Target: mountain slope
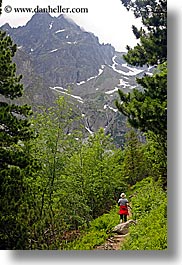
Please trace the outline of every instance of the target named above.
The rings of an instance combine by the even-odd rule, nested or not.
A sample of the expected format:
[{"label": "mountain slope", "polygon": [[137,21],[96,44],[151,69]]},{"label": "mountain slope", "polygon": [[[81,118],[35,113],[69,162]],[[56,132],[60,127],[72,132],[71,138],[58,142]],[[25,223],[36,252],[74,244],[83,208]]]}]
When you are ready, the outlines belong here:
[{"label": "mountain slope", "polygon": [[57,95],[67,95],[71,93],[70,99],[73,100],[80,110],[85,124],[85,129],[88,133],[92,133],[102,126],[107,133],[111,133],[115,139],[122,139],[122,135],[125,131],[125,119],[122,115],[118,113],[114,103],[116,98],[118,97],[117,92],[119,88],[128,93],[136,86],[135,77],[152,71],[152,68],[148,69],[147,67],[139,68],[132,67],[126,64],[122,57],[123,53],[118,52],[109,44],[100,44],[98,38],[92,33],[86,32],[73,22],[62,15],[56,18],[46,14],[36,13],[24,27],[12,28],[7,24],[2,27],[13,39],[18,46],[18,51],[15,58],[18,72],[23,74],[23,82],[25,89],[25,94],[23,100],[35,107],[38,105],[52,105],[54,100]]},{"label": "mountain slope", "polygon": [[16,28],[10,28],[7,24],[2,27],[7,33],[11,35],[13,39],[23,51],[31,55],[35,62],[35,71],[45,79],[51,85],[58,85],[65,87],[70,84],[79,82],[88,78],[92,75],[96,75],[101,64],[111,63],[111,59],[114,53],[114,48],[110,45],[100,45],[97,38],[92,33],[84,32],[81,28],[71,21],[68,21],[62,14],[58,18],[52,17],[48,14],[35,14],[29,22],[25,26]]}]

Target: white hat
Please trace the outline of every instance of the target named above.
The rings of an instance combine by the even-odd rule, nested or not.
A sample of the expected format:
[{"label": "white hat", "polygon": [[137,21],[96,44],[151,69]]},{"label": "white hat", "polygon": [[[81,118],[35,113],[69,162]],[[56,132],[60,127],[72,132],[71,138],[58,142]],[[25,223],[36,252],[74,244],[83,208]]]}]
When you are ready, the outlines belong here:
[{"label": "white hat", "polygon": [[126,197],[125,193],[121,193],[120,197]]}]

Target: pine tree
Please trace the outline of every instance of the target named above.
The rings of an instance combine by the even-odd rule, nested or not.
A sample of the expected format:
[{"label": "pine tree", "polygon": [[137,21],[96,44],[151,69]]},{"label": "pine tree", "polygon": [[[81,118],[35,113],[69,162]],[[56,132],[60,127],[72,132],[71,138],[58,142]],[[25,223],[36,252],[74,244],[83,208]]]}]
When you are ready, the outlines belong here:
[{"label": "pine tree", "polygon": [[141,179],[145,177],[145,172],[144,168],[142,147],[141,143],[138,138],[137,134],[134,129],[130,129],[126,134],[125,138],[126,140],[124,152],[124,160],[122,165],[123,175],[124,178],[126,182],[129,186],[132,185],[136,184],[136,182],[141,180]]},{"label": "pine tree", "polygon": [[142,24],[145,26],[138,29],[134,26],[131,27],[136,38],[141,41],[132,49],[131,47],[127,46],[128,53],[124,57],[127,62],[132,65],[138,66],[142,66],[146,64],[150,65],[154,65],[161,64],[165,62],[167,58],[167,0],[134,0],[136,1],[128,0],[121,0],[122,4],[129,10],[133,11],[136,18],[142,18]]},{"label": "pine tree", "polygon": [[26,246],[27,234],[26,227],[21,218],[21,207],[24,198],[26,187],[24,182],[25,172],[28,174],[31,165],[30,156],[26,149],[26,144],[32,136],[32,133],[29,122],[27,118],[31,113],[31,109],[26,105],[20,106],[13,103],[13,100],[22,96],[23,90],[23,85],[20,84],[21,76],[16,76],[16,65],[12,62],[12,58],[15,54],[16,50],[16,46],[5,32],[0,31],[0,249],[22,249]]},{"label": "pine tree", "polygon": [[119,111],[123,113],[127,117],[130,124],[134,127],[141,130],[142,132],[146,132],[150,131],[157,135],[161,137],[161,141],[165,143],[167,139],[167,67],[165,62],[163,65],[158,66],[158,71],[152,76],[146,76],[140,79],[138,77],[137,82],[144,88],[144,92],[134,89],[132,93],[126,94],[119,89],[119,95],[122,103],[116,101],[116,105]]},{"label": "pine tree", "polygon": [[[119,90],[120,102],[116,100],[116,106],[120,112],[127,116],[129,122],[133,127],[138,129],[143,132],[154,134],[162,146],[165,158],[167,159],[167,80],[167,0],[134,0],[136,1],[128,0],[120,0],[126,8],[133,11],[135,16],[141,18],[144,26],[138,29],[133,25],[133,32],[135,36],[139,41],[139,42],[133,49],[127,46],[128,53],[123,58],[130,64],[136,66],[141,66],[146,65],[157,66],[156,70],[152,76],[145,75],[141,78],[136,79],[137,83],[142,86],[142,90],[135,89],[130,93],[126,94]],[[164,173],[165,177],[167,175],[165,171]]]},{"label": "pine tree", "polygon": [[125,94],[120,89],[119,94],[121,101],[122,102],[116,101],[116,104],[120,112],[127,116],[130,124],[134,127],[139,129],[144,132],[152,131],[157,135],[161,135],[165,142],[166,141],[167,135],[167,62],[167,4],[166,0],[155,1],[145,0],[139,0],[135,1],[127,0],[121,0],[123,4],[128,10],[132,10],[136,17],[141,17],[144,27],[139,30],[133,25],[133,32],[137,39],[139,39],[140,43],[132,49],[127,46],[128,52],[124,57],[124,58],[129,64],[137,66],[149,65],[159,65],[154,75],[152,76],[145,75],[144,77],[136,79],[137,83],[143,87],[142,91],[134,89],[132,93]]}]

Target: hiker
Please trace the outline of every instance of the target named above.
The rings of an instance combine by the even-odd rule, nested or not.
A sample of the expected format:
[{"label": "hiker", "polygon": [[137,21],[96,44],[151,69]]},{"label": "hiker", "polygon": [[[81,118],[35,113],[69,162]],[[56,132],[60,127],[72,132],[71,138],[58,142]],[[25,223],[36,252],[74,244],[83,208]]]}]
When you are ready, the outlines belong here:
[{"label": "hiker", "polygon": [[120,206],[119,215],[120,213],[120,223],[128,221],[127,220],[127,215],[129,214],[128,211],[128,205],[129,207],[128,203],[128,199],[127,201],[125,193],[121,193],[120,197],[121,197],[118,201],[118,206]]}]

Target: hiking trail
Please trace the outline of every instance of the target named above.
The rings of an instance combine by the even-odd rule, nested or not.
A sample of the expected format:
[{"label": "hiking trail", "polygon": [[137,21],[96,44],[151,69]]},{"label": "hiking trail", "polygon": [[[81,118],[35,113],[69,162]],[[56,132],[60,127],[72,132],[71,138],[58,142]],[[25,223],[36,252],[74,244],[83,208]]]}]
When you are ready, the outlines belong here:
[{"label": "hiking trail", "polygon": [[98,250],[120,250],[122,242],[123,243],[125,239],[125,237],[129,234],[123,235],[121,235],[117,234],[107,239],[105,243],[101,245],[96,247],[95,249]]},{"label": "hiking trail", "polygon": [[[130,218],[127,222],[123,223],[121,223],[115,226],[112,230],[112,232],[117,233],[106,240],[102,245],[96,246],[95,250],[120,250],[123,243],[125,239],[129,234],[129,226],[132,224],[136,224],[137,222],[131,219]],[[131,211],[129,211],[129,218],[133,217],[132,216]]]}]

